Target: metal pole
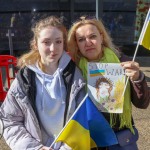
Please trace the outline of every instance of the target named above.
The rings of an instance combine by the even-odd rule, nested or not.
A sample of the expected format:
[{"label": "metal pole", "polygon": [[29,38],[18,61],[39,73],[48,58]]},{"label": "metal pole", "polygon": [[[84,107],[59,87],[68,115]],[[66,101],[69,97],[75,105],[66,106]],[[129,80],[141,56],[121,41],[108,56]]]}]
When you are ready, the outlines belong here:
[{"label": "metal pole", "polygon": [[97,19],[102,18],[103,8],[103,0],[96,0],[96,17]]},{"label": "metal pole", "polygon": [[70,0],[70,21],[71,19],[70,24],[73,22],[74,18],[74,4],[75,6],[74,0]]},{"label": "metal pole", "polygon": [[8,29],[8,35],[9,43],[10,55],[13,55],[13,49],[12,36],[14,36],[14,35],[11,31],[11,29]]}]

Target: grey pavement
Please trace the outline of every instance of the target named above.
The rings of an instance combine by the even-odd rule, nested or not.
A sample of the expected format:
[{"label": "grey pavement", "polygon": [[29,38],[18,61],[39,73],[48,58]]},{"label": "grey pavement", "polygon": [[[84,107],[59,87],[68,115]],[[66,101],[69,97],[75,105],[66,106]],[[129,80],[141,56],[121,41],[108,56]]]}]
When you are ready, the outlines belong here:
[{"label": "grey pavement", "polygon": [[[138,144],[139,150],[150,150],[150,106],[146,109],[142,110],[144,109],[138,109],[133,106],[133,116],[135,123],[136,126],[139,132],[139,137]],[[150,57],[138,57],[134,60],[136,61],[140,64],[141,68],[141,70],[145,73],[147,82],[149,87],[149,91],[150,89]],[[5,142],[3,138],[0,141],[0,150],[10,150],[10,149]]]},{"label": "grey pavement", "polygon": [[[139,150],[150,150],[150,104],[149,107],[146,109],[141,109],[135,108],[133,105],[133,116],[135,123],[136,126],[139,132],[139,137],[138,144]],[[137,57],[136,60],[140,65],[141,66],[141,70],[145,73],[148,86],[149,86],[149,91],[150,89],[150,57]]]}]

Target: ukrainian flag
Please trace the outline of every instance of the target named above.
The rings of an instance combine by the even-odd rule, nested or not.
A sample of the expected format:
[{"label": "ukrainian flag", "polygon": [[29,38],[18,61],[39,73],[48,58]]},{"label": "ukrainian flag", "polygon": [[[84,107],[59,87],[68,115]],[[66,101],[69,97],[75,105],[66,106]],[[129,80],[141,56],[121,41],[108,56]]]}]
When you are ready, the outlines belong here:
[{"label": "ukrainian flag", "polygon": [[113,145],[118,143],[116,136],[109,124],[103,116],[98,110],[97,107],[96,107],[88,96],[86,96],[84,102],[66,126],[65,128],[56,141],[61,141],[65,143],[70,146],[73,150],[90,150],[91,148],[98,147],[103,147]]},{"label": "ukrainian flag", "polygon": [[150,50],[150,8],[149,10],[145,21],[141,34],[140,41],[140,45],[144,46],[146,49]]},{"label": "ukrainian flag", "polygon": [[105,70],[91,70],[90,73],[90,77],[98,76],[103,75],[105,74]]}]

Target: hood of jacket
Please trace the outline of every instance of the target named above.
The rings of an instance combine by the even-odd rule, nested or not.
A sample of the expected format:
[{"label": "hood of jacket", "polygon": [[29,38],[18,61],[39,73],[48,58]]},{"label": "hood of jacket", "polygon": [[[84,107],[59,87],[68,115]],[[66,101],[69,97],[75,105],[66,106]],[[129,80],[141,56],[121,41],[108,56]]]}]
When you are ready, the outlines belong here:
[{"label": "hood of jacket", "polygon": [[57,99],[64,97],[64,94],[62,93],[67,93],[63,90],[65,90],[64,84],[62,76],[63,72],[62,74],[63,71],[66,67],[71,59],[69,55],[64,52],[61,58],[60,59],[57,70],[55,71],[53,75],[51,75],[44,73],[39,67],[37,62],[35,65],[26,66],[30,69],[35,72],[37,78],[38,78],[42,85],[42,93],[44,93],[44,86],[45,88],[49,94],[52,99]]},{"label": "hood of jacket", "polygon": [[[35,112],[36,113],[37,113],[35,105],[36,89],[36,84],[35,82],[36,74],[38,74],[38,76],[42,78],[44,75],[45,79],[44,80],[45,82],[49,80],[49,79],[46,78],[50,76],[46,74],[42,71],[38,69],[38,65],[37,67],[36,64],[31,66],[25,67],[19,70],[17,74],[17,78],[19,82],[21,88],[24,94],[28,96],[30,102]],[[66,52],[64,52],[59,62],[58,68],[56,72],[58,72],[58,71],[62,73],[62,75],[67,92],[68,90],[68,84],[70,80],[73,75],[72,70],[74,68],[73,65],[75,65],[73,61],[71,60],[70,56],[67,55]]]}]

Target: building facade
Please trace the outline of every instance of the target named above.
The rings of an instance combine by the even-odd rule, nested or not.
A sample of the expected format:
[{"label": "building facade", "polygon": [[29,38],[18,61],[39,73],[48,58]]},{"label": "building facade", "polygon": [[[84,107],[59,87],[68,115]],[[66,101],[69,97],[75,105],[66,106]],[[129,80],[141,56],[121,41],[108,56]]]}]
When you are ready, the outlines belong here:
[{"label": "building facade", "polygon": [[0,0],[0,54],[5,54],[9,53],[13,55],[13,54],[17,53],[17,55],[29,50],[29,42],[32,37],[31,27],[33,26],[36,21],[42,18],[50,15],[54,15],[60,17],[68,29],[71,25],[74,22],[81,16],[85,15],[91,17],[97,17],[102,20],[112,37],[116,45],[123,49],[127,48],[127,52],[134,48],[136,40],[138,39],[137,34],[140,30],[140,27],[136,28],[137,23],[142,25],[144,22],[144,15],[142,16],[143,18],[139,18],[140,22],[136,20],[137,12],[137,6],[142,6],[142,2],[144,5],[142,8],[145,15],[150,3],[150,0],[4,0]]}]

